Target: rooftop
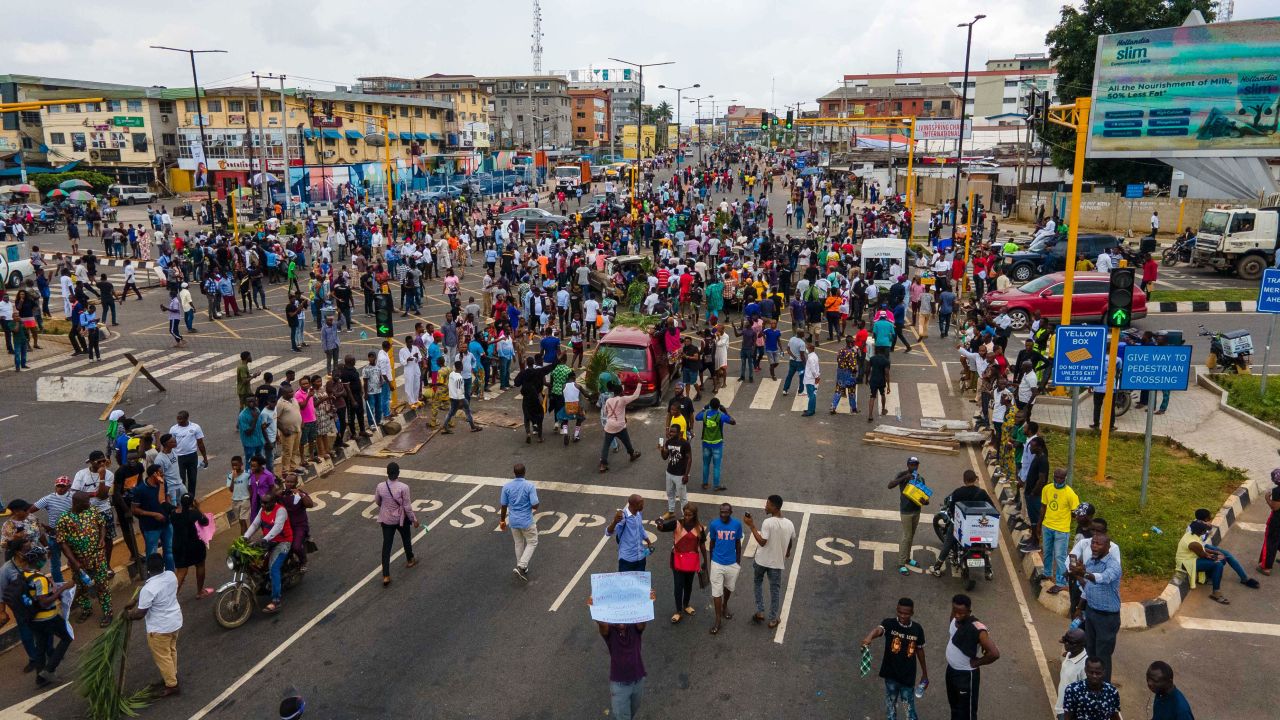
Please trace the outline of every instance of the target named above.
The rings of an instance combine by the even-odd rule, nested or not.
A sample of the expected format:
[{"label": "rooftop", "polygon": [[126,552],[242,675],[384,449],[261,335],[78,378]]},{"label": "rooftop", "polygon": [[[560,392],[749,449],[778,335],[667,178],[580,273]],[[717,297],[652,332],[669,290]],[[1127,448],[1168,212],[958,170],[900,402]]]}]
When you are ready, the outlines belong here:
[{"label": "rooftop", "polygon": [[957,99],[961,96],[956,90],[946,85],[931,85],[902,85],[875,87],[869,86],[845,86],[839,87],[819,98],[819,100],[837,100],[848,99],[853,100],[926,98]]}]

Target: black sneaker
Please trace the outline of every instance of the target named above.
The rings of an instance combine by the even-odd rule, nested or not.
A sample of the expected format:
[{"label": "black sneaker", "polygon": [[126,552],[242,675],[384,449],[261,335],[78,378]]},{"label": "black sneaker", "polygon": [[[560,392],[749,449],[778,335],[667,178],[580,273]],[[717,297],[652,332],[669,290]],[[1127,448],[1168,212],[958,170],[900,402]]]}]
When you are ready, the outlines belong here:
[{"label": "black sneaker", "polygon": [[513,569],[513,573],[522,580],[527,582],[529,578],[528,577],[527,570],[518,566]]}]

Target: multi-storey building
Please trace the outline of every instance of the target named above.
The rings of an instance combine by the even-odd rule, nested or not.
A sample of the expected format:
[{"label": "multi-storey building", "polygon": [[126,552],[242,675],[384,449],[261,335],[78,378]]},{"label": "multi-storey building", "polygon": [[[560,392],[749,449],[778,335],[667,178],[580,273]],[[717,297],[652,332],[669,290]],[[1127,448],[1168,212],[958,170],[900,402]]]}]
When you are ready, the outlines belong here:
[{"label": "multi-storey building", "polygon": [[836,89],[817,99],[820,117],[868,117],[907,116],[925,118],[958,118],[960,111],[960,95],[953,89],[945,85],[878,86],[854,85]]},{"label": "multi-storey building", "polygon": [[448,102],[452,104],[452,110],[446,112],[445,148],[449,151],[487,150],[492,145],[494,130],[491,120],[494,105],[493,101],[494,81],[480,79],[439,81],[431,78],[406,78],[382,76],[360,77],[352,90],[363,93],[390,95]]},{"label": "multi-storey building", "polygon": [[608,94],[611,116],[609,132],[614,140],[621,137],[623,127],[636,125],[638,121],[637,104],[640,97],[640,88],[637,71],[631,68],[593,68],[568,70],[563,73],[568,79],[569,90],[605,90]]},{"label": "multi-storey building", "polygon": [[568,89],[572,105],[572,120],[573,124],[572,139],[574,147],[595,147],[608,146],[611,140],[610,127],[611,106],[609,91],[602,89]]}]

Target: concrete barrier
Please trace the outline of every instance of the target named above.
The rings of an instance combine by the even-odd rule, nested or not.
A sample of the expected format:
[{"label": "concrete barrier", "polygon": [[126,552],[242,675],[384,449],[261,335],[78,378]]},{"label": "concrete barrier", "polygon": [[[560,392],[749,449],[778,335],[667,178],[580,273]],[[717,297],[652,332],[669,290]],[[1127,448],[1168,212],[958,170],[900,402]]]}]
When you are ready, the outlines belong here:
[{"label": "concrete barrier", "polygon": [[46,375],[38,378],[36,385],[36,400],[42,402],[84,402],[105,404],[110,402],[123,380],[116,377],[70,376],[60,376]]}]

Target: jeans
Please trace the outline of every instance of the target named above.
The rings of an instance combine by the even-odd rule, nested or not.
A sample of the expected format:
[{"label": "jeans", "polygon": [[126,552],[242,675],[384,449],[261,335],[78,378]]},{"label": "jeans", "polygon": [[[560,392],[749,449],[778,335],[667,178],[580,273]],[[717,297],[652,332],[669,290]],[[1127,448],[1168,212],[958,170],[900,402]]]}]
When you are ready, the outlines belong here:
[{"label": "jeans", "polygon": [[149,557],[155,551],[158,546],[162,547],[166,570],[174,571],[175,569],[172,547],[172,527],[167,524],[163,528],[152,530],[143,530],[144,544],[144,555]]},{"label": "jeans", "polygon": [[[27,346],[14,346],[14,355],[15,371],[20,370],[23,366],[27,364]],[[25,330],[21,330],[21,332],[25,332]]]},{"label": "jeans", "polygon": [[538,544],[538,531],[535,524],[525,528],[510,527],[510,531],[513,539],[517,567],[527,570],[532,557]]},{"label": "jeans", "polygon": [[110,314],[110,321],[113,325],[117,324],[117,311],[115,302],[105,303],[101,306],[101,311],[100,322],[106,322],[108,313]]},{"label": "jeans", "polygon": [[1212,552],[1216,552],[1222,555],[1225,563],[1237,574],[1242,582],[1246,581],[1250,578],[1237,559],[1228,551],[1219,547],[1211,545],[1205,545],[1206,550]]},{"label": "jeans", "polygon": [[[391,396],[391,388],[384,388],[382,392],[379,395],[379,413],[380,417],[389,417],[392,415],[390,406]],[[468,419],[470,415],[468,411]]]},{"label": "jeans", "polygon": [[907,720],[918,720],[913,687],[909,685],[903,685],[894,680],[885,678],[885,711],[887,720],[898,720],[897,707],[899,703],[905,704]]},{"label": "jeans", "polygon": [[326,364],[326,372],[329,373],[342,366],[339,358],[339,348],[335,347],[335,348],[325,350]]},{"label": "jeans", "polygon": [[261,456],[265,458],[263,446],[261,445],[242,445],[243,456],[246,460],[256,456]]},{"label": "jeans", "polygon": [[1070,542],[1070,534],[1045,527],[1042,530],[1042,550],[1045,564],[1044,571],[1047,576],[1051,577],[1055,586],[1066,587],[1065,573]]},{"label": "jeans", "polygon": [[951,325],[952,313],[948,312],[944,312],[938,314],[939,328],[941,337],[947,337]]},{"label": "jeans", "polygon": [[271,588],[271,601],[279,603],[282,593],[282,568],[288,555],[290,544],[282,542],[274,542],[271,548],[269,560],[269,572]]},{"label": "jeans", "polygon": [[293,350],[299,350],[301,345],[304,341],[304,321],[298,320],[294,325],[290,326],[290,336],[291,346]]},{"label": "jeans", "polygon": [[1211,584],[1213,592],[1217,593],[1220,589],[1225,562],[1204,558],[1197,558],[1195,568],[1197,574],[1204,571],[1208,580]]},{"label": "jeans", "polygon": [[[46,672],[53,672],[61,662],[71,643],[71,638],[67,630],[67,623],[60,615],[49,619],[30,623],[35,653],[34,660],[38,668]],[[54,643],[55,639],[59,640],[55,647]]]},{"label": "jeans", "polygon": [[184,311],[184,321],[188,332],[194,331],[194,319],[195,313],[194,309]]},{"label": "jeans", "polygon": [[376,393],[371,392],[366,394],[367,399],[369,420],[371,424],[376,424],[380,423],[383,417],[381,399],[382,392]]},{"label": "jeans", "polygon": [[62,570],[61,548],[60,543],[50,538],[46,546],[48,550],[48,565],[51,577],[55,583],[60,583],[64,582],[64,576]]},{"label": "jeans", "polygon": [[754,380],[754,361],[753,354],[743,354],[740,359],[740,372],[739,379],[745,379]]},{"label": "jeans", "polygon": [[382,523],[382,546],[381,557],[383,576],[390,577],[390,558],[395,535],[399,533],[407,560],[412,561],[414,557],[412,548],[411,525],[407,523],[396,525]]},{"label": "jeans", "polygon": [[507,389],[510,385],[510,370],[511,358],[499,357],[499,380],[501,389]]},{"label": "jeans", "polygon": [[816,394],[817,386],[813,384],[806,384],[804,387],[808,398],[806,407],[805,414],[812,415],[816,412],[816,406],[817,398]]},{"label": "jeans", "polygon": [[644,678],[641,678],[632,683],[610,682],[611,706],[613,718],[617,720],[632,720],[639,707],[644,685]]},{"label": "jeans", "polygon": [[770,590],[770,606],[769,621],[775,621],[779,619],[781,600],[781,582],[782,568],[764,567],[757,560],[754,564],[754,575],[753,579],[755,600],[757,612],[761,614],[765,612],[763,593],[763,579],[767,574]]},{"label": "jeans", "polygon": [[602,447],[600,454],[600,465],[608,466],[608,452],[615,439],[622,442],[629,456],[634,454],[634,450],[627,430],[625,427],[617,433],[604,432]]},{"label": "jeans", "polygon": [[945,680],[951,720],[976,720],[979,701],[980,679],[980,668],[969,671],[952,669],[948,664],[946,669]]},{"label": "jeans", "polygon": [[468,423],[472,428],[476,427],[469,404],[468,400],[458,400],[450,399],[450,409],[445,418],[443,425],[444,429],[448,429],[449,424],[460,409],[464,411]]},{"label": "jeans", "polygon": [[639,560],[631,561],[620,558],[618,560],[618,572],[642,572],[646,571],[647,558],[643,556]]},{"label": "jeans", "polygon": [[801,383],[803,379],[804,362],[791,359],[789,358],[787,375],[784,382],[783,389],[783,393],[789,392],[791,385],[792,378],[797,375],[801,376]]},{"label": "jeans", "polygon": [[197,453],[191,453],[177,456],[178,466],[180,475],[187,488],[187,490],[195,499],[196,495],[196,487],[199,461],[199,457]]},{"label": "jeans", "polygon": [[[704,487],[708,484],[709,475],[712,479],[714,487],[720,487],[721,481],[721,468],[724,450],[724,444],[722,442],[713,444],[702,443],[703,474],[702,483]],[[714,475],[711,474],[714,469]]]},{"label": "jeans", "polygon": [[1086,651],[1090,657],[1102,659],[1104,667],[1104,680],[1110,682],[1112,666],[1112,657],[1116,644],[1117,635],[1120,628],[1120,617],[1119,612],[1105,612],[1086,607],[1085,612]]}]

